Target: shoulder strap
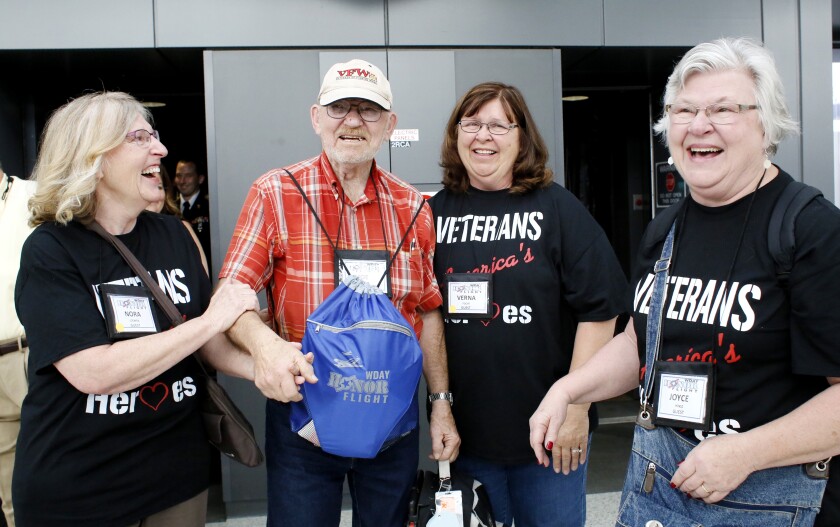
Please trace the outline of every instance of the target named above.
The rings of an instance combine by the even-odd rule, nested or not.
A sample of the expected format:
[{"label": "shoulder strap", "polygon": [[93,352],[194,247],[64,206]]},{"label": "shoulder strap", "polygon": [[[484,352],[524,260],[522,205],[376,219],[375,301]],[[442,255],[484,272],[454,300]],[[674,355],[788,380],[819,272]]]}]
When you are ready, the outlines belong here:
[{"label": "shoulder strap", "polygon": [[[426,202],[425,199],[421,199],[421,203],[415,212],[410,223],[398,245],[393,255],[386,264],[386,270],[376,285],[378,288],[384,278],[389,274],[392,265],[397,255],[402,247]],[[288,170],[284,169],[286,173],[291,179],[297,189],[304,199],[318,224],[334,251],[337,253],[338,249],[331,239],[320,219],[311,202],[306,195],[298,181]],[[348,274],[350,273],[342,259],[339,258],[339,262]]]},{"label": "shoulder strap", "polygon": [[[183,317],[169,297],[164,293],[160,287],[151,277],[149,273],[123,242],[113,235],[107,232],[96,220],[85,226],[90,230],[99,235],[111,244],[119,253],[143,282],[152,294],[156,302],[166,314],[172,324],[173,327],[183,323]],[[193,355],[205,375],[209,375],[201,359],[195,351]]]},{"label": "shoulder strap", "polygon": [[818,189],[797,181],[791,181],[784,189],[778,199],[772,211],[768,227],[768,246],[776,266],[777,279],[785,289],[788,285],[788,278],[793,265],[795,246],[795,224],[797,216],[809,203],[822,194]]},{"label": "shoulder strap", "polygon": [[[297,180],[287,169],[283,169],[290,178],[305,201],[313,215],[318,225],[321,229],[325,237],[335,253],[338,251],[337,246],[332,241],[326,229],[320,219],[314,207]],[[339,258],[339,263],[349,275],[350,272],[343,260]]]},{"label": "shoulder strap", "polygon": [[86,227],[99,235],[114,246],[115,248],[143,282],[152,294],[155,300],[161,308],[166,314],[173,326],[177,326],[183,322],[182,316],[169,297],[166,296],[157,283],[152,280],[150,274],[145,268],[121,240],[109,233],[99,224],[95,220]]}]

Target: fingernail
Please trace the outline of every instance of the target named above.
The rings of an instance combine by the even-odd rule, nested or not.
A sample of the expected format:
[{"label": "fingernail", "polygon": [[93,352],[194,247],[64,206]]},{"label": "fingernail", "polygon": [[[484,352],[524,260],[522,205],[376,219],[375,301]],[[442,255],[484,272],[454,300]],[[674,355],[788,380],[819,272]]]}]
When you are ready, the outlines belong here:
[{"label": "fingernail", "polygon": [[686,460],[684,459],[680,461],[676,464],[678,465],[682,465],[680,464]]},{"label": "fingernail", "polygon": [[553,442],[548,442],[547,447],[548,450],[552,450],[553,448]]},{"label": "fingernail", "polygon": [[672,483],[670,483],[670,485],[672,489],[676,489],[676,485]]}]

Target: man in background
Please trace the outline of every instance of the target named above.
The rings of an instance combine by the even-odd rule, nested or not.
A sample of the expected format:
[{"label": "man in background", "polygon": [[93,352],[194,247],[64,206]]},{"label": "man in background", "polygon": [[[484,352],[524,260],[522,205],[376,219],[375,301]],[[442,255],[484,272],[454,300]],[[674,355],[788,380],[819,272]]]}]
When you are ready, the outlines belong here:
[{"label": "man in background", "polygon": [[205,179],[205,175],[200,173],[196,162],[191,160],[180,160],[176,166],[174,184],[179,193],[178,203],[183,219],[191,225],[199,240],[209,263],[211,258],[210,245],[209,200],[206,193],[202,189]]},{"label": "man in background", "polygon": [[22,245],[32,229],[28,224],[29,215],[28,202],[34,192],[37,183],[7,175],[0,165],[0,231],[2,235],[2,249],[0,253],[0,337],[0,498],[6,522],[9,527],[15,527],[11,491],[11,481],[14,464],[17,438],[20,427],[20,416],[22,401],[27,392],[27,375],[26,364],[28,349],[24,329],[17,317],[14,302],[14,289],[19,267]]}]

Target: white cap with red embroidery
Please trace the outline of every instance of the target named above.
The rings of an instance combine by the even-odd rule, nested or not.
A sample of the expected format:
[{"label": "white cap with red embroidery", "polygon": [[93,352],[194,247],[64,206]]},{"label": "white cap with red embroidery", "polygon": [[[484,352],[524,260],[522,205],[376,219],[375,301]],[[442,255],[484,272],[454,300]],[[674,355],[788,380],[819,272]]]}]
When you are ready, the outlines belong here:
[{"label": "white cap with red embroidery", "polygon": [[389,82],[382,71],[377,67],[364,60],[354,59],[349,62],[334,64],[325,75],[318,98],[319,104],[326,105],[341,99],[350,98],[360,98],[374,102],[386,110],[390,110],[392,105],[392,95]]}]

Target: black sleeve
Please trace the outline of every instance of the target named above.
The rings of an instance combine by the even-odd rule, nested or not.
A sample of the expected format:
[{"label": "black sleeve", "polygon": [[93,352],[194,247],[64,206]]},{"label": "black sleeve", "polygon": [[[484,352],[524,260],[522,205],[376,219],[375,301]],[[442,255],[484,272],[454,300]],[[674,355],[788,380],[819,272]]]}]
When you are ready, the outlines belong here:
[{"label": "black sleeve", "polygon": [[576,197],[564,190],[568,194],[560,205],[557,216],[562,234],[559,266],[562,279],[565,300],[574,309],[578,322],[594,322],[608,320],[623,313],[623,298],[627,285],[626,278],[614,252],[603,230]]},{"label": "black sleeve", "polygon": [[104,320],[98,308],[91,285],[84,279],[67,250],[50,232],[44,229],[36,229],[26,242],[22,250],[20,271],[16,284],[15,299],[18,316],[25,328],[30,347],[30,371],[35,372],[73,353],[95,346],[109,343]]},{"label": "black sleeve", "polygon": [[840,348],[836,345],[840,331],[840,242],[840,210],[823,198],[814,201],[800,213],[796,225],[796,248],[794,264],[790,276],[792,365],[794,373],[827,377],[840,377]]}]

